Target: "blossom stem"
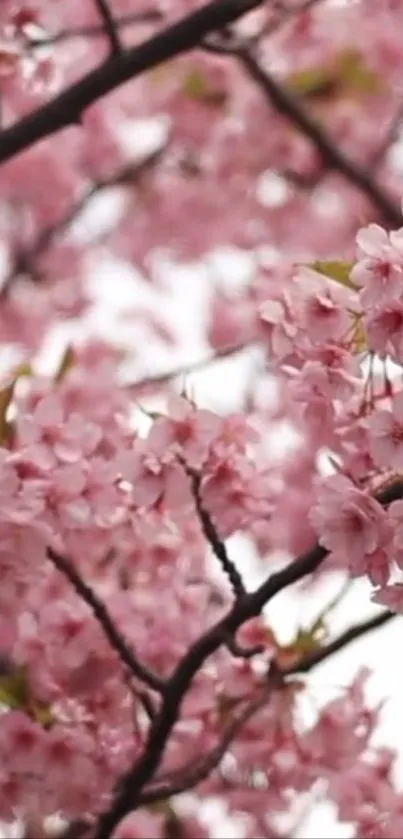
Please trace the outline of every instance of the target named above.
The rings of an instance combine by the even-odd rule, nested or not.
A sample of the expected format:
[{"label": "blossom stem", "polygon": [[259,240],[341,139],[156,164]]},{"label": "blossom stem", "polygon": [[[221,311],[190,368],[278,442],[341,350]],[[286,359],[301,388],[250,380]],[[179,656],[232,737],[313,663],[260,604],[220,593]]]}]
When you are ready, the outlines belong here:
[{"label": "blossom stem", "polygon": [[89,606],[104,632],[111,646],[117,653],[121,661],[129,670],[135,676],[155,691],[163,692],[166,683],[140,662],[129,647],[117,628],[105,605],[90,586],[85,583],[78,572],[68,560],[52,548],[48,548],[47,553],[49,559],[53,564],[69,581],[78,595]]}]

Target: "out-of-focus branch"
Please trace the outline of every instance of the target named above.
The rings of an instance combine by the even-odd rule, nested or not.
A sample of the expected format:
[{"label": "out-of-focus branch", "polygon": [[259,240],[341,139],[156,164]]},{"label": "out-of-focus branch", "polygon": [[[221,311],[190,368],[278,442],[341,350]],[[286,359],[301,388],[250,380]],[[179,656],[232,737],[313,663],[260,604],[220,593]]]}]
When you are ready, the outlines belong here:
[{"label": "out-of-focus branch", "polygon": [[78,572],[68,560],[52,548],[48,548],[48,557],[57,570],[67,578],[78,595],[90,608],[101,627],[111,647],[117,654],[120,660],[134,676],[156,691],[163,692],[165,685],[164,681],[157,676],[139,661],[119,632],[105,605],[90,586],[85,583]]},{"label": "out-of-focus branch", "polygon": [[[104,37],[105,33],[105,26],[95,24],[81,27],[60,29],[57,33],[49,34],[45,34],[39,37],[33,37],[29,39],[29,44],[30,48],[39,48],[56,45],[63,42],[74,39]],[[160,10],[156,9],[147,11],[127,14],[115,18],[114,23],[118,29],[123,29],[138,24],[157,23],[163,20],[163,16]]]},{"label": "out-of-focus branch", "polygon": [[83,113],[89,106],[124,83],[161,64],[196,47],[210,33],[227,26],[262,4],[264,0],[212,0],[212,1],[156,34],[141,44],[110,57],[98,67],[70,86],[49,102],[0,133],[0,163],[5,162],[31,146],[38,141],[53,134],[70,125],[79,124]]},{"label": "out-of-focus branch", "polygon": [[389,150],[398,137],[399,131],[403,118],[403,100],[399,105],[394,116],[393,116],[385,136],[382,141],[379,147],[371,157],[370,162],[371,171],[376,171],[383,162]]},{"label": "out-of-focus branch", "polygon": [[183,377],[202,370],[218,361],[228,358],[236,356],[245,350],[254,346],[254,341],[231,344],[217,350],[194,362],[179,366],[162,373],[147,375],[122,386],[131,394],[137,397],[140,393],[156,387],[165,385],[176,378]]},{"label": "out-of-focus branch", "polygon": [[112,54],[115,55],[121,52],[122,48],[116,24],[109,8],[107,0],[95,0],[95,4],[98,10],[100,17],[103,22],[104,33],[105,33],[109,40]]},{"label": "out-of-focus branch", "polygon": [[270,103],[277,111],[294,125],[313,143],[327,168],[338,172],[345,177],[347,181],[358,188],[371,202],[378,211],[386,223],[399,227],[402,222],[401,210],[386,193],[373,177],[371,173],[354,162],[342,152],[320,125],[304,108],[299,100],[276,80],[272,74],[263,68],[251,50],[238,46],[233,51],[250,77],[258,84]]},{"label": "out-of-focus branch", "polygon": [[48,249],[56,238],[64,233],[78,218],[82,214],[93,198],[101,192],[109,188],[119,186],[135,186],[147,172],[160,161],[165,151],[166,145],[150,154],[140,162],[130,163],[125,164],[109,176],[97,181],[90,187],[83,194],[72,206],[65,215],[50,225],[43,228],[37,238],[29,248],[17,254],[14,266],[4,280],[0,293],[0,300],[6,296],[12,284],[20,273],[29,273],[34,281],[39,280],[34,267],[35,260]]}]

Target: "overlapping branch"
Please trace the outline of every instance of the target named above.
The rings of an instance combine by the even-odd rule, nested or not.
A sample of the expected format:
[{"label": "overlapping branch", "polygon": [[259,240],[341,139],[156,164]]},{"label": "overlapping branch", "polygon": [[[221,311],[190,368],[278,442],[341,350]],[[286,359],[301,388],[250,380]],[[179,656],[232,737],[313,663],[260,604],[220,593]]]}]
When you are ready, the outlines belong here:
[{"label": "overlapping branch", "polygon": [[196,761],[190,762],[167,777],[155,782],[141,794],[139,803],[143,805],[167,799],[174,795],[189,791],[207,779],[210,775],[220,764],[225,754],[246,723],[269,701],[273,691],[284,686],[289,676],[308,672],[321,663],[354,641],[370,632],[387,624],[397,615],[386,610],[372,618],[357,624],[342,633],[330,643],[311,654],[305,656],[293,666],[285,669],[275,669],[269,674],[266,682],[256,696],[243,703],[241,711],[237,713],[228,725],[219,742],[205,755]]},{"label": "overlapping branch", "polygon": [[156,34],[141,44],[109,58],[97,68],[69,87],[48,103],[0,133],[0,163],[7,161],[40,140],[70,125],[79,124],[83,113],[87,107],[122,84],[174,57],[195,48],[205,36],[232,23],[250,11],[262,5],[263,0],[211,0],[213,1]]},{"label": "overlapping branch", "polygon": [[[152,779],[161,761],[169,736],[179,717],[182,702],[195,676],[208,658],[222,646],[226,644],[229,635],[235,636],[238,629],[250,619],[259,615],[265,605],[278,593],[312,573],[322,564],[328,554],[326,549],[317,544],[309,551],[297,558],[283,569],[273,574],[252,593],[248,593],[236,601],[228,614],[192,644],[181,660],[166,684],[160,711],[151,724],[147,741],[142,755],[121,779],[110,808],[100,816],[95,834],[95,839],[109,839],[116,826],[125,815],[139,806],[142,791]],[[376,495],[377,500],[385,506],[397,499],[403,497],[403,482],[398,479]]]},{"label": "overlapping branch", "polygon": [[104,26],[104,32],[109,40],[112,54],[116,55],[120,53],[122,49],[117,26],[109,7],[107,0],[95,0],[95,3]]}]

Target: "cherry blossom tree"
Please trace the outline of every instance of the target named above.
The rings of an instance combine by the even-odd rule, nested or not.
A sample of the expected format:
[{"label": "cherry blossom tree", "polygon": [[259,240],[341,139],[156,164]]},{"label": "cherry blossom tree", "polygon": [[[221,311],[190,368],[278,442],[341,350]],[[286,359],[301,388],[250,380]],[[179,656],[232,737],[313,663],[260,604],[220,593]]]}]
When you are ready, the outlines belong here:
[{"label": "cherry blossom tree", "polygon": [[[376,736],[383,707],[369,701],[365,667],[308,720],[301,712],[311,670],[403,612],[403,292],[402,151],[403,4],[397,0],[65,0],[2,0],[0,7],[0,319],[1,341],[0,432],[0,819],[20,823],[24,837],[197,839],[213,836],[203,815],[205,803],[218,799],[238,836],[297,837],[301,807],[321,799],[332,802],[339,822],[362,839],[397,839],[403,831],[403,791],[395,770],[400,751],[381,744]],[[205,310],[197,312],[205,356],[179,367],[151,368],[150,346],[164,359],[182,342],[163,265],[176,279],[186,266],[204,266]],[[221,412],[199,399],[186,374],[223,361],[248,360],[246,380],[232,408]],[[104,335],[94,322],[100,272],[108,261],[110,288],[123,270],[143,292],[129,311],[120,311],[114,335]],[[284,644],[271,617],[270,602],[288,591],[317,603],[317,617]],[[335,633],[330,617],[359,577],[364,582],[363,619]],[[241,537],[257,559],[261,582],[254,587],[231,554],[234,540]],[[249,267],[240,284],[215,261],[225,252]],[[341,590],[331,603],[323,597],[321,583],[333,579]],[[277,441],[284,428],[293,432],[293,444],[280,451]],[[60,333],[67,337],[59,357],[50,347]]]}]

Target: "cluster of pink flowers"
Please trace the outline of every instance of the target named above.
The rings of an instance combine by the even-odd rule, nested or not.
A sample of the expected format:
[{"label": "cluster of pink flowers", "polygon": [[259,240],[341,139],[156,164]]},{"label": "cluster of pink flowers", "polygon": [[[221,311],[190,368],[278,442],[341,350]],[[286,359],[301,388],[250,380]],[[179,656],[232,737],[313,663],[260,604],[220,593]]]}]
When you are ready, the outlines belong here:
[{"label": "cluster of pink flowers", "polygon": [[[335,570],[345,579],[361,577],[370,582],[372,602],[403,614],[403,498],[383,504],[384,489],[399,483],[403,469],[403,231],[381,220],[381,205],[398,208],[403,189],[402,167],[394,150],[403,61],[403,3],[395,0],[358,0],[354,3],[263,2],[234,25],[234,43],[225,32],[204,40],[198,49],[156,67],[86,108],[77,123],[9,158],[0,171],[0,819],[22,818],[27,835],[47,835],[44,821],[58,812],[71,830],[84,819],[90,835],[98,815],[110,807],[122,776],[145,751],[151,723],[161,704],[162,686],[194,643],[230,610],[237,592],[237,569],[227,575],[225,553],[240,534],[248,540],[266,577],[281,557],[323,549],[327,556],[306,585]],[[298,831],[293,804],[318,791],[335,805],[337,818],[364,839],[397,839],[403,827],[403,794],[395,785],[396,752],[373,744],[383,708],[368,703],[365,671],[305,723],[299,701],[305,694],[305,676],[296,675],[300,658],[322,649],[314,630],[300,632],[288,646],[279,641],[269,613],[248,622],[205,661],[191,681],[159,765],[138,806],[115,827],[113,839],[200,839],[213,835],[200,805],[219,797],[238,834],[287,839]],[[93,0],[0,0],[0,158],[5,130],[109,59],[110,44],[101,4]],[[118,325],[140,327],[164,352],[180,343],[173,316],[176,284],[165,283],[163,255],[174,264],[204,262],[203,306],[195,313],[201,340],[218,356],[259,349],[241,395],[227,413],[210,409],[186,386],[179,396],[174,376],[125,383],[125,361],[150,371],[146,338],[100,340],[96,319],[98,266],[131,269],[150,300],[116,316]],[[132,48],[203,5],[202,0],[109,0],[123,48]],[[284,107],[249,77],[239,44],[244,42],[293,103],[322,127],[329,144],[317,147],[298,119],[296,131]],[[61,325],[76,337],[56,374],[41,375],[41,363]],[[223,245],[248,258],[249,278],[238,283],[212,259]],[[253,702],[257,705],[214,762],[232,724]],[[99,224],[85,224],[98,200],[106,207],[117,210]],[[150,122],[162,135],[151,150],[138,139]],[[119,643],[142,663],[130,678]],[[267,693],[278,664],[291,663],[291,671]],[[180,791],[152,800],[152,791],[172,782]],[[277,439],[290,430],[294,441],[282,451]],[[230,397],[238,371],[225,380]],[[105,613],[116,631],[112,642]]]}]

